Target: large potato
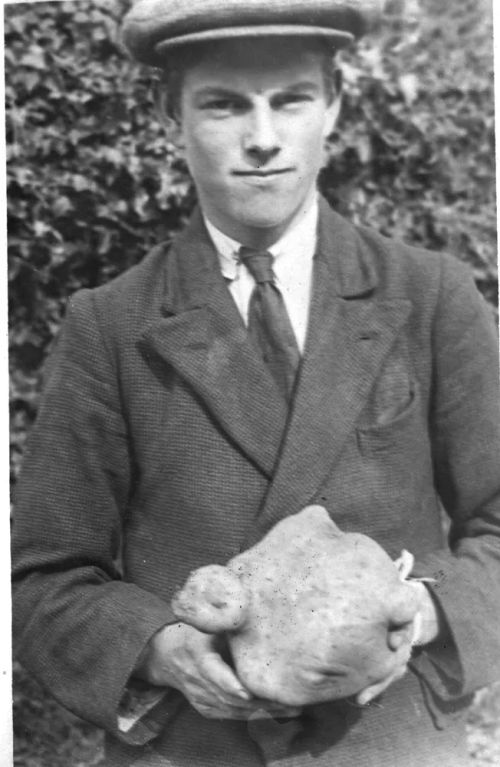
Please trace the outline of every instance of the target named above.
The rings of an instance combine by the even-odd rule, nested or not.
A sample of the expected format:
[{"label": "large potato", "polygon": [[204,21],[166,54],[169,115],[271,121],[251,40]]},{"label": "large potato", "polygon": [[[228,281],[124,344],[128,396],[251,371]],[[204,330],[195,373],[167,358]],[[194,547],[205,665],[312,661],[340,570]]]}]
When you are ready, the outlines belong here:
[{"label": "large potato", "polygon": [[256,696],[291,705],[303,705],[346,697],[357,693],[392,672],[395,666],[404,667],[410,655],[412,623],[417,607],[413,588],[402,580],[393,562],[377,543],[365,535],[341,532],[321,506],[312,506],[278,523],[257,545],[232,559],[226,567],[212,565],[194,571],[172,603],[176,616],[206,633],[226,632],[236,671],[243,684]]}]

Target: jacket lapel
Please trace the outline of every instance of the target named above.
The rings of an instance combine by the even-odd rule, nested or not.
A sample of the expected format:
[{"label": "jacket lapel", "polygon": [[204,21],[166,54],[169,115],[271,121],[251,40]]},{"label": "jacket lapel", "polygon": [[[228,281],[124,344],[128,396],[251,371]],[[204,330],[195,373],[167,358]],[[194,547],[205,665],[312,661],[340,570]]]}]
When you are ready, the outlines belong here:
[{"label": "jacket lapel", "polygon": [[246,542],[246,546],[252,545],[279,519],[303,508],[317,495],[339,456],[346,439],[354,427],[383,361],[393,344],[410,311],[410,302],[404,299],[381,299],[376,295],[377,276],[372,263],[372,256],[350,225],[323,205],[321,211],[319,236],[307,343],[291,416],[275,476],[251,537]]},{"label": "jacket lapel", "polygon": [[184,233],[175,241],[168,255],[163,317],[148,327],[142,337],[142,345],[147,354],[155,353],[175,369],[199,396],[218,423],[247,456],[269,477],[273,475],[287,419],[287,407],[268,371],[264,368],[247,336],[246,330],[221,274],[216,255],[203,223],[200,213],[196,211]]}]

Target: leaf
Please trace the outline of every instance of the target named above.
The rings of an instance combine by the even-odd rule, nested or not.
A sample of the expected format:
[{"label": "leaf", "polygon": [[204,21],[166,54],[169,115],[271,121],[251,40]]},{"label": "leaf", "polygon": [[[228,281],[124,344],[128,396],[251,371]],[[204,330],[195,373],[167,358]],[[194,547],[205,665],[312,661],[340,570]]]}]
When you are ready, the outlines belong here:
[{"label": "leaf", "polygon": [[74,210],[72,203],[67,196],[62,195],[55,200],[52,206],[52,210],[55,216],[58,217],[65,216],[70,212]]},{"label": "leaf", "polygon": [[417,75],[410,73],[399,76],[398,81],[399,87],[402,93],[407,106],[411,106],[415,102],[418,97],[419,89],[419,83]]},{"label": "leaf", "polygon": [[41,71],[46,69],[45,53],[42,47],[31,45],[27,53],[22,56],[20,62],[21,66],[33,68]]},{"label": "leaf", "polygon": [[33,230],[36,237],[43,237],[48,233],[52,231],[50,226],[48,226],[45,222],[41,221],[35,221],[33,226]]}]

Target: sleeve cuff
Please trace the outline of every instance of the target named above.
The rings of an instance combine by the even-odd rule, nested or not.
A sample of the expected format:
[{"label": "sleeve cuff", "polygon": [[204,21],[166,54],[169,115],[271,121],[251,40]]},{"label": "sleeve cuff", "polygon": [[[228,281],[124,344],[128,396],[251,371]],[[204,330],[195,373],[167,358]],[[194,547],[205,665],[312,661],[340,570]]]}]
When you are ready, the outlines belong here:
[{"label": "sleeve cuff", "polygon": [[124,694],[120,703],[117,715],[118,723],[118,728],[121,733],[128,734],[142,717],[151,711],[165,696],[167,690],[163,688],[156,688],[148,685],[137,680],[131,680],[125,689]]},{"label": "sleeve cuff", "polygon": [[167,725],[169,718],[177,711],[183,696],[172,688],[158,688],[136,679],[131,679],[125,690],[117,712],[117,726],[119,739],[130,745],[143,745],[158,736]]}]

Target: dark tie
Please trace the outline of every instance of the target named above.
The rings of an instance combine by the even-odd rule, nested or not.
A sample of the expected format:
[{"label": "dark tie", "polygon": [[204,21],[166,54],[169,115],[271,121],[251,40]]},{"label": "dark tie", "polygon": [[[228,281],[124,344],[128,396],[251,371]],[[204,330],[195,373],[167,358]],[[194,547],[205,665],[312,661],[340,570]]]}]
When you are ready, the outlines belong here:
[{"label": "dark tie", "polygon": [[250,299],[248,318],[248,328],[249,334],[261,353],[262,357],[287,401],[291,399],[297,372],[300,362],[300,354],[283,298],[275,283],[275,278],[272,268],[273,256],[268,252],[255,250],[242,246],[239,252],[240,258],[255,280],[256,284]]}]

